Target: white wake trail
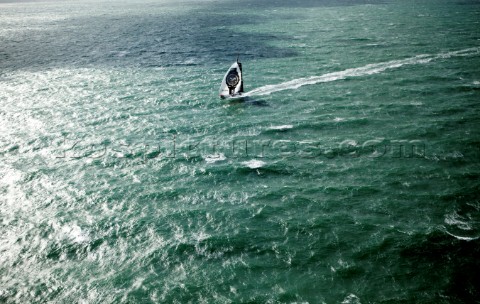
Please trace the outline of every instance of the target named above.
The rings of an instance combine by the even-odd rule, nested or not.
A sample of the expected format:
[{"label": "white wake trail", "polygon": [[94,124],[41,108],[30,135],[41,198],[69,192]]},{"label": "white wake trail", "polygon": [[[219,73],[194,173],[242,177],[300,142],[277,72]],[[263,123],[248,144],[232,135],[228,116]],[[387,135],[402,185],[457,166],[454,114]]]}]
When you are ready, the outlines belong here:
[{"label": "white wake trail", "polygon": [[389,69],[393,69],[408,65],[424,64],[439,59],[464,56],[474,56],[480,54],[480,48],[477,47],[444,53],[418,55],[414,57],[399,60],[395,60],[381,63],[370,64],[360,67],[348,69],[341,71],[329,73],[318,76],[313,76],[304,78],[300,78],[285,82],[273,85],[268,85],[257,88],[245,93],[244,96],[253,96],[268,95],[275,92],[292,89],[296,89],[303,86],[340,80],[350,77],[357,77],[381,73]]}]

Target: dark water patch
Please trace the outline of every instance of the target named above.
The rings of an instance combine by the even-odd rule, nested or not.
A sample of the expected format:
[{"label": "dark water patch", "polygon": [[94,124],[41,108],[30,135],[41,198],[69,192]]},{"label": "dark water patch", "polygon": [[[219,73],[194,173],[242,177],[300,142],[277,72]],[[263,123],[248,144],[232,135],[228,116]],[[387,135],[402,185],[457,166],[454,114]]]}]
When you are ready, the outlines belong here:
[{"label": "dark water patch", "polygon": [[432,113],[432,115],[437,117],[440,116],[445,116],[451,118],[451,117],[456,115],[460,115],[469,111],[469,109],[461,107],[451,107],[447,108],[444,108],[439,110],[434,113]]},{"label": "dark water patch", "polygon": [[392,117],[396,117],[399,121],[394,121],[395,124],[399,124],[408,120],[417,120],[419,115],[419,110],[420,112],[423,106],[418,105],[413,103],[414,104],[407,104],[395,104],[383,105],[381,111],[389,116],[383,118],[383,121],[388,120],[392,121]]},{"label": "dark water patch", "polygon": [[357,279],[361,277],[365,274],[366,270],[359,266],[355,265],[348,265],[343,267],[336,270],[335,272],[335,276],[341,279],[347,279],[352,280]]},{"label": "dark water patch", "polygon": [[402,242],[402,240],[393,236],[383,236],[383,239],[381,241],[374,243],[368,243],[368,246],[358,249],[353,255],[356,259],[363,260],[371,260],[373,259],[382,260],[382,262],[386,262],[391,256],[394,252],[397,245]]},{"label": "dark water patch", "polygon": [[[438,231],[423,235],[418,235],[413,237],[400,252],[401,261],[405,263],[406,271],[412,279],[417,281],[417,291],[430,291],[427,299],[434,300],[446,299],[451,303],[477,303],[480,290],[476,282],[480,281],[480,260],[477,258],[480,254],[480,240],[468,241],[457,240],[443,233]],[[436,282],[435,288],[436,292],[433,292],[431,282]]]},{"label": "dark water patch", "polygon": [[459,5],[480,5],[480,1],[476,0],[463,0],[461,1],[457,1],[456,4]]},{"label": "dark water patch", "polygon": [[[443,121],[441,121],[439,127],[438,125],[438,130],[442,132],[444,132],[448,134],[451,134],[451,132],[466,129],[468,130],[470,126],[471,126],[475,128],[477,124],[473,121],[467,118],[463,117],[457,117],[453,118],[449,118]],[[436,114],[440,116],[440,112]],[[444,114],[443,114],[442,116],[448,116]]]},{"label": "dark water patch", "polygon": [[372,186],[352,186],[354,187],[349,187],[348,191],[349,190],[353,199],[361,199],[370,198],[373,196],[375,196],[383,193],[382,189]]},{"label": "dark water patch", "polygon": [[[283,58],[297,55],[291,50],[272,46],[270,42],[284,39],[279,35],[256,33],[236,32],[230,28],[234,26],[263,23],[267,17],[253,16],[220,10],[214,6],[209,9],[202,7],[197,11],[184,14],[172,13],[172,15],[161,13],[161,6],[152,8],[153,13],[136,19],[136,11],[122,16],[82,17],[74,16],[58,22],[68,24],[40,31],[22,32],[16,42],[7,40],[4,44],[4,52],[10,58],[0,64],[3,69],[14,70],[25,69],[30,70],[69,66],[83,67],[88,66],[122,66],[129,65],[149,67],[195,66],[209,62],[229,62],[239,54],[244,54],[245,59],[260,58]],[[232,41],[243,41],[234,50],[227,46]],[[76,43],[69,43],[74,35]]]},{"label": "dark water patch", "polygon": [[[441,88],[438,88],[438,93],[441,94],[454,94],[471,93],[476,95],[472,95],[472,97],[477,96],[477,95],[480,90],[480,86],[470,85],[462,83],[457,83],[459,84],[452,84],[446,85]],[[461,99],[461,97],[459,96],[455,96],[455,99]]]},{"label": "dark water patch", "polygon": [[430,153],[428,153],[429,158],[437,160],[447,167],[458,166],[458,169],[465,168],[467,175],[473,169],[472,165],[474,165],[480,154],[480,149],[476,142],[465,139],[462,134],[454,133],[450,131],[449,137],[451,137],[450,141],[441,140],[436,144],[439,146],[433,146]]}]

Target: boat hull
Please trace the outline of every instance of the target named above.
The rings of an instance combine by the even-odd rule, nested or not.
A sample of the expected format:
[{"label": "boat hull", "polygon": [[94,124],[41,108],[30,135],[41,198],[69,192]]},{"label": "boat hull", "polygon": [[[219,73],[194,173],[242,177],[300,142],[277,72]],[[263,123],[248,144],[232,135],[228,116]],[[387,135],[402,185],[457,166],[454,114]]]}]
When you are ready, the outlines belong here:
[{"label": "boat hull", "polygon": [[219,94],[222,99],[228,99],[237,97],[241,98],[241,94],[243,91],[242,67],[240,62],[236,61],[230,67],[223,78],[222,82],[220,87]]}]

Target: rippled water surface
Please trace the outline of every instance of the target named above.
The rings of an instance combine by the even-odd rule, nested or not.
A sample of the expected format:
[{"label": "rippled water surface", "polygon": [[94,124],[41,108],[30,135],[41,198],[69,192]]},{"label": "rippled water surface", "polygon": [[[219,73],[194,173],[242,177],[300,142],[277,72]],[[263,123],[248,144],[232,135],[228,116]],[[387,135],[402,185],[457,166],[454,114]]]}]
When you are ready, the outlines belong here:
[{"label": "rippled water surface", "polygon": [[[0,3],[0,302],[18,303],[479,303],[480,188],[480,3],[476,1],[217,1],[67,1]],[[243,64],[246,94],[243,100],[230,102],[217,98],[221,78],[238,54]]]}]

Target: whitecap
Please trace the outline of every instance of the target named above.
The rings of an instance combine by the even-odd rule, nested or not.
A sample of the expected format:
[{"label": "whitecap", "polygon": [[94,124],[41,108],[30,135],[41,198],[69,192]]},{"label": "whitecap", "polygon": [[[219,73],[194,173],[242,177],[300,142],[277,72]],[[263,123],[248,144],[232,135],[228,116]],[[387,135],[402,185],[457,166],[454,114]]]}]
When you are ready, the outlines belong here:
[{"label": "whitecap", "polygon": [[351,139],[347,139],[343,141],[339,144],[339,147],[354,147],[358,146],[358,142],[355,140]]},{"label": "whitecap", "polygon": [[449,214],[445,216],[445,223],[452,226],[456,226],[458,228],[462,230],[472,230],[472,228],[470,224],[468,223],[466,219],[459,215],[458,214],[457,212],[453,212],[452,214]]},{"label": "whitecap", "polygon": [[252,169],[257,169],[262,167],[267,164],[266,163],[260,160],[253,159],[248,161],[242,162],[242,164]]},{"label": "whitecap", "polygon": [[267,129],[271,130],[283,130],[292,129],[293,127],[293,125],[281,125],[277,126],[272,126]]},{"label": "whitecap", "polygon": [[465,216],[460,214],[456,211],[454,211],[446,215],[444,221],[446,225],[443,230],[448,234],[460,240],[469,241],[479,239],[480,235],[477,223],[479,222],[476,220],[477,214],[474,210],[469,210]]},{"label": "whitecap", "polygon": [[444,231],[448,234],[456,238],[456,239],[468,241],[475,240],[480,238],[479,236],[473,237],[459,236],[451,233],[447,231]]},{"label": "whitecap", "polygon": [[214,154],[205,156],[205,159],[206,163],[212,164],[211,163],[219,162],[217,161],[222,161],[226,159],[226,156],[222,153],[217,153],[219,154]]},{"label": "whitecap", "polygon": [[90,241],[90,238],[87,232],[82,230],[78,225],[74,224],[70,226],[64,225],[61,229],[61,233],[63,237],[68,239],[75,243],[85,243]]},{"label": "whitecap", "polygon": [[340,303],[345,304],[359,304],[361,303],[359,297],[354,294],[350,294]]}]

